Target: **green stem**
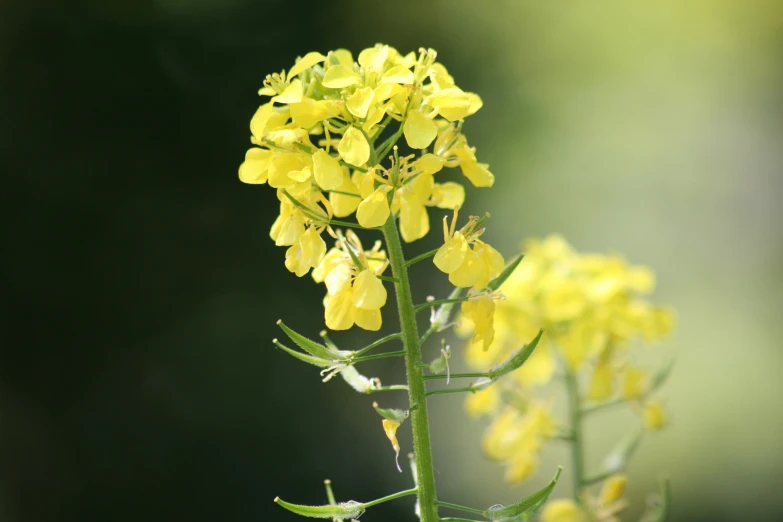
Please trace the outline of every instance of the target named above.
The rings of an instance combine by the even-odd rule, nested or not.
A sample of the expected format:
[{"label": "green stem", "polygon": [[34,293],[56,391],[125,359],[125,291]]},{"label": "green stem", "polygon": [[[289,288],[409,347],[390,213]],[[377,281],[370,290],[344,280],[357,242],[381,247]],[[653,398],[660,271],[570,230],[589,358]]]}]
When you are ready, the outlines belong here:
[{"label": "green stem", "polygon": [[445,299],[439,300],[435,300],[415,306],[413,311],[417,312],[425,309],[444,304],[455,303],[463,302],[468,300],[468,297],[462,297],[464,298]]},{"label": "green stem", "polygon": [[448,388],[439,390],[435,390],[427,392],[426,395],[429,396],[443,394],[449,394],[467,392],[475,393],[478,390],[472,386],[460,388]]},{"label": "green stem", "polygon": [[582,409],[578,383],[576,375],[569,369],[566,369],[566,373],[565,378],[568,398],[570,418],[570,430],[572,435],[571,448],[573,471],[573,493],[574,499],[578,504],[580,503],[581,491],[585,484],[584,465],[584,452],[582,430]]},{"label": "green stem", "polygon": [[615,471],[606,471],[592,477],[588,478],[584,480],[585,485],[591,485],[605,480],[611,476],[618,473]]},{"label": "green stem", "polygon": [[405,353],[406,370],[408,382],[414,452],[416,459],[418,483],[418,495],[421,522],[438,522],[434,472],[428,418],[425,384],[422,373],[422,359],[416,320],[406,265],[398,230],[393,215],[384,224],[383,230],[393,275],[398,279],[395,286],[399,317]]},{"label": "green stem", "polygon": [[401,333],[394,333],[377,340],[365,347],[355,352],[355,356],[358,357],[378,346],[390,341],[403,338]]},{"label": "green stem", "polygon": [[406,496],[412,495],[417,493],[417,488],[411,488],[413,489],[406,490],[383,497],[369,502],[363,503],[363,507],[366,508],[374,506],[381,503],[399,498]]},{"label": "green stem", "polygon": [[435,255],[439,250],[440,249],[434,249],[434,250],[421,254],[411,259],[406,262],[406,266],[410,266],[422,260],[426,259]]},{"label": "green stem", "polygon": [[592,413],[614,406],[627,402],[623,399],[615,399],[612,400],[584,407],[582,409],[582,414],[584,415]]},{"label": "green stem", "polygon": [[455,517],[447,517],[439,519],[442,522],[481,522],[474,519],[470,519]]},{"label": "green stem", "polygon": [[390,352],[378,354],[369,355],[361,357],[357,357],[351,360],[352,364],[378,359],[393,357],[400,357],[406,355],[405,351],[397,351],[395,352]]},{"label": "green stem", "polygon": [[441,501],[437,501],[437,505],[457,510],[483,515],[484,511],[477,509],[448,502]]},{"label": "green stem", "polygon": [[[449,378],[469,378],[488,377],[488,373],[452,373]],[[447,375],[428,375],[423,377],[424,380],[445,379],[447,378]]]}]

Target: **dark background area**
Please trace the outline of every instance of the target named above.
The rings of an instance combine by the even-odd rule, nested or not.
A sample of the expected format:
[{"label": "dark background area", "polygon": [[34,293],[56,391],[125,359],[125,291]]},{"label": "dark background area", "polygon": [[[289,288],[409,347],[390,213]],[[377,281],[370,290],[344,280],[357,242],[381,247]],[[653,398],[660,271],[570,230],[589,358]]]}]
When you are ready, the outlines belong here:
[{"label": "dark background area", "polygon": [[[613,73],[618,45],[571,34],[575,23],[633,30],[646,11],[606,16],[617,6],[582,15],[497,1],[475,10],[470,2],[227,2],[2,0],[0,4],[0,150],[3,289],[0,370],[0,521],[297,520],[271,502],[276,495],[302,503],[323,503],[322,479],[332,478],[338,497],[369,500],[410,486],[410,475],[393,472],[389,447],[378,425],[362,422],[370,402],[340,382],[321,384],[315,372],[272,349],[278,317],[312,337],[322,328],[322,287],[291,275],[283,266],[284,252],[267,237],[278,206],[268,187],[242,185],[235,173],[248,145],[248,122],[259,103],[256,93],[266,74],[289,67],[299,54],[343,47],[356,51],[380,41],[404,51],[436,47],[461,87],[482,93],[486,107],[470,121],[470,139],[497,168],[500,229],[524,228],[517,236],[563,230],[593,248],[617,247],[662,266],[669,299],[683,313],[685,356],[673,388],[680,401],[679,438],[642,458],[682,462],[676,520],[734,520],[742,512],[757,520],[779,520],[781,471],[779,380],[757,374],[761,366],[780,370],[779,327],[749,343],[760,351],[739,378],[731,359],[701,376],[699,354],[714,353],[721,319],[699,315],[705,303],[735,298],[743,290],[759,292],[748,314],[767,325],[778,323],[781,274],[780,209],[769,197],[780,189],[780,74],[745,46],[737,55],[748,70],[730,71],[721,24],[703,47],[680,46],[702,12],[657,19],[669,37],[649,33],[648,48],[686,57],[687,67],[666,69],[666,82],[645,84],[643,102],[622,106],[628,87]],[[499,468],[467,466],[461,477],[447,473],[461,457],[479,459],[477,427],[458,417],[451,428],[435,429],[446,449],[436,449],[440,488],[470,497],[488,469],[498,481]],[[709,148],[698,141],[700,125],[718,127],[732,108],[763,130],[756,136],[738,122],[728,146],[709,135]],[[684,111],[665,87],[681,84],[704,104],[701,88],[720,94],[716,105],[697,105],[709,118]],[[779,9],[765,3],[755,23],[771,31],[770,63],[780,63],[780,27],[757,20],[779,19]],[[362,520],[398,520],[411,518],[408,499],[376,508]],[[720,399],[704,392],[738,379],[767,384]],[[611,100],[605,121],[582,109],[586,106],[606,108],[588,94],[599,87]],[[725,410],[750,404],[758,406],[739,428]],[[703,439],[719,432],[731,438],[688,459]],[[401,366],[373,365],[368,372],[392,383]],[[578,126],[607,141],[585,153]],[[421,296],[441,290],[441,283],[420,277],[414,287]],[[337,340],[360,345],[373,337],[356,331]],[[750,260],[754,281],[742,266],[759,243],[770,249]],[[599,61],[585,64],[577,50],[593,46]],[[751,77],[756,90],[715,80]],[[723,257],[728,241],[739,242],[742,258]],[[740,204],[717,189],[744,186]],[[431,249],[436,236],[410,246],[411,255]],[[613,170],[632,172],[642,164],[645,175],[610,178]],[[733,228],[738,207],[752,235]],[[724,322],[732,332],[760,331],[744,323]],[[517,38],[526,48],[501,51],[507,38]],[[754,25],[742,19],[742,30],[760,39]],[[629,127],[611,124],[614,107]],[[735,461],[715,463],[718,455],[743,455]],[[654,69],[643,51],[632,60]],[[386,330],[395,321],[391,310],[384,312]],[[686,138],[687,151],[667,146]],[[708,293],[730,282],[720,298]],[[601,164],[603,149],[617,155]],[[630,134],[644,147],[621,141]],[[645,132],[634,135],[636,119]],[[697,40],[706,32],[695,23]],[[706,474],[718,482],[702,485]],[[734,15],[722,2],[727,21]]]}]

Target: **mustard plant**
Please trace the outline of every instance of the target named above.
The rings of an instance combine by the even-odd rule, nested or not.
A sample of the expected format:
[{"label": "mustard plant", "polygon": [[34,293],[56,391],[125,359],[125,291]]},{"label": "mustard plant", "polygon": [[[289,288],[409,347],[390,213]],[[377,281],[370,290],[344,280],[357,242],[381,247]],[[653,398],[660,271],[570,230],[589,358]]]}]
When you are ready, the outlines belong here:
[{"label": "mustard plant", "polygon": [[[286,247],[285,266],[298,277],[309,276],[325,286],[324,323],[328,330],[380,330],[390,287],[394,289],[400,330],[362,347],[339,346],[324,329],[317,341],[292,330],[282,320],[277,323],[294,348],[275,338],[273,345],[303,362],[319,367],[324,382],[339,377],[360,394],[408,393],[408,408],[403,410],[372,403],[395,454],[396,468],[400,471],[397,431],[407,422],[412,430],[411,488],[369,501],[337,501],[327,480],[325,505],[307,506],[274,499],[282,507],[301,516],[339,520],[355,519],[377,504],[408,496],[417,497],[413,511],[422,522],[470,520],[456,517],[439,518],[439,510],[455,510],[493,521],[529,521],[546,503],[560,476],[560,467],[545,487],[514,504],[475,508],[440,499],[436,490],[428,415],[428,396],[446,393],[470,393],[469,411],[499,417],[493,422],[510,425],[524,417],[537,426],[523,463],[511,463],[508,475],[515,483],[530,474],[538,440],[561,435],[545,404],[525,404],[513,396],[515,385],[524,391],[524,375],[541,375],[555,343],[562,343],[565,323],[572,321],[570,295],[553,294],[549,306],[564,317],[527,316],[524,309],[511,313],[507,305],[518,302],[503,295],[510,280],[516,293],[521,280],[535,278],[520,253],[508,261],[482,238],[489,215],[460,220],[459,210],[466,198],[462,183],[442,180],[441,170],[457,168],[474,187],[487,188],[495,183],[487,164],[480,163],[462,131],[465,119],[483,107],[480,96],[460,89],[431,48],[402,55],[390,46],[379,44],[360,52],[356,60],[348,50],[307,53],[287,71],[268,75],[259,94],[268,98],[250,120],[251,146],[238,172],[242,182],[268,185],[276,190],[280,211],[269,232],[276,245]],[[447,297],[414,300],[408,272],[427,260],[455,287]],[[456,326],[471,337],[467,357],[481,372],[458,374],[449,372],[450,346],[429,339]],[[361,374],[357,367],[366,361],[395,357],[405,359],[406,383],[387,385]],[[430,233],[428,206],[448,211],[442,222],[443,244],[437,249],[406,259],[402,247]],[[623,338],[610,331],[606,350],[585,349],[580,363],[597,357],[596,382],[613,375],[615,359],[601,354],[618,351]],[[649,425],[663,425],[663,411],[646,397],[655,389],[640,372],[632,377],[634,398],[641,400]],[[581,465],[578,422],[563,437],[574,441],[574,468]],[[519,460],[520,445],[500,450],[488,442],[498,460]],[[420,334],[415,316],[429,311],[429,327]],[[518,403],[511,419],[504,419],[501,404],[508,405]],[[566,366],[566,380],[573,383],[578,366]],[[580,471],[577,491],[582,492],[590,479]],[[475,379],[467,386],[450,386],[456,379]],[[644,287],[645,273],[628,276]],[[401,344],[403,349],[377,350],[393,343]],[[431,388],[438,381],[445,381],[446,387]],[[583,415],[581,401],[574,416]],[[493,428],[501,440],[503,429]]]}]

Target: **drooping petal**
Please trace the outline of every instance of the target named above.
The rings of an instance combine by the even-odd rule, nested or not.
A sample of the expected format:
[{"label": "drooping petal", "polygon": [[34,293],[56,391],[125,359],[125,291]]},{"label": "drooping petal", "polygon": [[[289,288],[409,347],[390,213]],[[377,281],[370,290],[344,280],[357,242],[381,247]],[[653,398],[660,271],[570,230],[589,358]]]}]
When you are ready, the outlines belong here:
[{"label": "drooping petal", "polygon": [[479,187],[491,187],[494,183],[494,175],[489,171],[488,164],[473,162],[465,162],[460,164],[463,175],[469,179],[474,186]]},{"label": "drooping petal", "polygon": [[465,260],[469,248],[466,240],[460,232],[455,232],[454,236],[442,246],[434,256],[434,263],[443,273],[450,274],[460,268]]},{"label": "drooping petal", "polygon": [[387,298],[387,292],[382,282],[372,271],[365,269],[356,277],[353,284],[354,292],[354,306],[360,309],[367,310],[375,310],[379,309],[385,305]]},{"label": "drooping petal", "polygon": [[414,110],[409,113],[403,126],[404,133],[407,143],[411,148],[418,149],[423,149],[429,146],[435,139],[437,135],[437,127],[433,120],[429,119],[419,111]]},{"label": "drooping petal", "polygon": [[390,214],[390,210],[387,198],[387,189],[385,185],[377,188],[366,198],[359,204],[356,214],[357,220],[362,227],[369,228],[381,227],[387,220]]},{"label": "drooping petal", "polygon": [[348,194],[356,194],[356,196],[350,196],[331,191],[329,195],[329,200],[333,210],[334,216],[340,218],[348,216],[356,211],[362,200],[359,196],[359,189],[353,182],[350,175],[348,174],[347,169],[343,169],[343,181],[336,189],[337,191]]},{"label": "drooping petal", "polygon": [[378,331],[382,325],[382,315],[380,309],[372,310],[366,310],[355,308],[354,311],[354,318],[356,325],[365,330],[372,331]]},{"label": "drooping petal", "polygon": [[354,320],[353,291],[351,288],[347,288],[337,293],[327,296],[325,308],[325,322],[328,328],[332,330],[346,330],[351,328],[354,324]]},{"label": "drooping petal", "polygon": [[343,169],[336,158],[332,157],[322,149],[318,149],[312,156],[313,164],[313,173],[316,181],[321,188],[325,190],[330,190],[335,189],[343,183]]},{"label": "drooping petal", "polygon": [[268,176],[268,168],[274,156],[274,152],[265,149],[255,148],[248,149],[245,157],[245,161],[239,166],[239,177],[242,182],[250,184],[261,184],[266,183]]},{"label": "drooping petal", "polygon": [[397,465],[398,470],[402,473],[398,460],[399,455],[400,451],[400,447],[396,435],[397,430],[400,426],[400,423],[389,419],[383,419],[382,422],[383,428],[386,435],[389,440],[390,441],[395,452],[395,461]]},{"label": "drooping petal", "polygon": [[255,138],[260,140],[263,136],[269,120],[273,112],[273,102],[269,102],[260,106],[251,119],[250,124],[250,129],[252,134]]},{"label": "drooping petal", "polygon": [[435,184],[431,198],[430,203],[440,208],[447,209],[454,209],[462,206],[465,199],[465,189],[461,184],[454,182],[448,182],[440,184]]},{"label": "drooping petal", "polygon": [[362,132],[354,127],[350,127],[343,136],[338,145],[338,151],[343,159],[350,164],[358,167],[364,165],[368,160],[370,156],[370,147],[365,137]]}]

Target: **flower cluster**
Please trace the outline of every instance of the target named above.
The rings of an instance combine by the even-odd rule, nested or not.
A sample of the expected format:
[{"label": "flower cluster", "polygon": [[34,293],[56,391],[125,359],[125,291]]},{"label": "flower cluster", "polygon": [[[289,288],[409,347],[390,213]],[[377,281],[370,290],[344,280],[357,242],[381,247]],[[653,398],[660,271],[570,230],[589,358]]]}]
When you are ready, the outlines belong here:
[{"label": "flower cluster", "polygon": [[626,489],[627,479],[626,475],[613,475],[606,479],[598,495],[594,497],[586,494],[579,505],[571,499],[559,499],[550,501],[546,506],[541,517],[542,522],[617,522],[621,520],[615,515],[627,507],[627,501],[621,498]]},{"label": "flower cluster", "polygon": [[[276,190],[281,210],[269,234],[278,246],[287,246],[285,267],[300,277],[323,262],[327,250],[321,235],[325,231],[337,239],[336,227],[381,228],[389,218],[398,219],[401,238],[409,243],[425,236],[430,228],[427,206],[454,210],[464,204],[464,187],[457,182],[435,182],[435,174],[445,167],[459,167],[466,178],[477,187],[491,187],[495,180],[487,165],[479,162],[461,131],[463,120],[481,108],[482,100],[475,94],[461,90],[430,48],[403,55],[390,46],[379,44],[361,51],[355,61],[350,51],[339,49],[323,54],[310,51],[287,71],[268,75],[259,94],[270,98],[257,109],[250,123],[252,145],[239,169],[239,179],[248,184],[267,184]],[[341,269],[341,280],[355,281],[350,288],[328,282],[326,320],[328,327],[341,330],[354,324],[372,331],[380,327],[380,311],[375,305],[386,299],[355,304],[360,292],[353,291],[354,310],[347,307],[348,291],[368,279],[360,266]],[[399,157],[396,143],[403,136],[408,147],[421,153]],[[337,221],[354,213],[358,223]],[[381,165],[388,158],[391,164]]]},{"label": "flower cluster", "polygon": [[[634,340],[655,341],[667,335],[673,327],[673,316],[669,310],[651,304],[642,297],[651,292],[654,285],[654,276],[648,268],[629,265],[618,256],[576,253],[561,237],[553,236],[540,241],[531,241],[527,244],[524,260],[502,287],[506,299],[497,303],[492,333],[483,333],[483,340],[474,338],[468,344],[466,355],[469,365],[481,370],[487,370],[505,359],[542,329],[545,333],[533,354],[522,367],[512,373],[513,377],[469,397],[466,406],[470,414],[491,416],[492,422],[484,439],[484,449],[489,458],[506,463],[506,479],[513,483],[521,482],[535,472],[542,443],[554,436],[557,424],[550,414],[551,401],[536,400],[535,387],[549,383],[559,367],[583,388],[581,399],[587,403],[601,405],[611,401],[631,402],[641,414],[644,426],[650,430],[661,429],[666,423],[666,414],[661,403],[650,398],[658,382],[648,371],[634,364],[627,346]],[[467,313],[464,330],[487,329]]]}]

